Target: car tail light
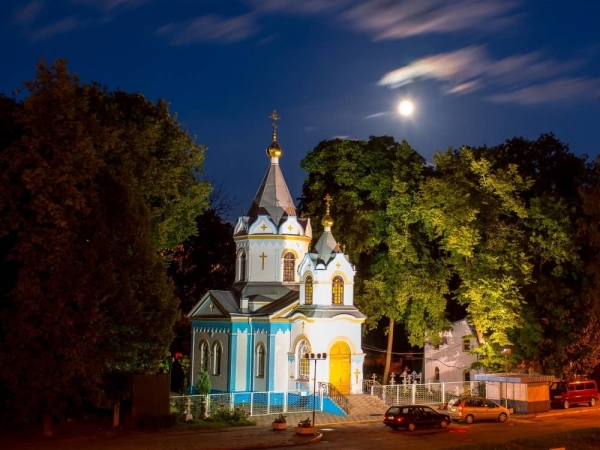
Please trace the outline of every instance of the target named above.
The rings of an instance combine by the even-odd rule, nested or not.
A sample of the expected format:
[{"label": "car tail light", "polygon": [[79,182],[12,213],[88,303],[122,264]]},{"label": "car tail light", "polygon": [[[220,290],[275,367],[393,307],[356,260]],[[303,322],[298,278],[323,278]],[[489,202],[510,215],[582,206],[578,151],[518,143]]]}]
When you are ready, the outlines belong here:
[{"label": "car tail light", "polygon": [[457,407],[458,412],[462,412],[463,410],[463,406],[461,405]]},{"label": "car tail light", "polygon": [[403,421],[403,417],[397,417],[396,420],[397,422],[401,422]]}]

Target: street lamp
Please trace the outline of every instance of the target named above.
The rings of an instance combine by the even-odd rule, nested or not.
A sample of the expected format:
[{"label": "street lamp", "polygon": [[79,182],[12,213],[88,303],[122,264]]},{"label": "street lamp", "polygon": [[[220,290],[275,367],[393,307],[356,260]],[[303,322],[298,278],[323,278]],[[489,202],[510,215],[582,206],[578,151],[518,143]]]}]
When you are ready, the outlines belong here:
[{"label": "street lamp", "polygon": [[316,398],[316,383],[317,365],[317,361],[322,360],[326,360],[327,356],[327,353],[305,353],[303,358],[310,360],[314,360],[315,363],[314,374],[313,401],[313,407],[312,422],[314,428],[315,426],[315,420]]},{"label": "street lamp", "polygon": [[508,370],[508,357],[511,353],[511,349],[509,348],[504,348],[501,352],[505,359],[505,405],[507,409],[508,407],[508,384],[507,380]]}]

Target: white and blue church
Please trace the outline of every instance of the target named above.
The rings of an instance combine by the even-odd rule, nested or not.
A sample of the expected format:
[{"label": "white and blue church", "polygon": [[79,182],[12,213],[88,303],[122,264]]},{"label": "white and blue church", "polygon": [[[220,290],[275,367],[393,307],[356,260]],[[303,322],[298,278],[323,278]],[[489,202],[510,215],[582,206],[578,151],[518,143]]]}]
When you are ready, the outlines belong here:
[{"label": "white and blue church", "polygon": [[[327,212],[322,221],[325,230],[313,247],[310,218],[299,217],[279,165],[283,152],[277,140],[277,114],[274,110],[270,117],[273,126],[272,141],[267,150],[269,166],[247,215],[238,218],[234,231],[236,250],[236,279],[229,290],[212,290],[206,293],[188,314],[192,326],[191,384],[201,369],[209,372],[214,392],[310,391],[317,382],[329,383],[345,394],[362,393],[364,354],[361,347],[362,329],[365,317],[353,304],[354,267],[338,245],[332,233],[334,221],[330,215],[330,196],[325,198]],[[326,359],[315,364],[304,356],[308,353],[327,354]]]}]

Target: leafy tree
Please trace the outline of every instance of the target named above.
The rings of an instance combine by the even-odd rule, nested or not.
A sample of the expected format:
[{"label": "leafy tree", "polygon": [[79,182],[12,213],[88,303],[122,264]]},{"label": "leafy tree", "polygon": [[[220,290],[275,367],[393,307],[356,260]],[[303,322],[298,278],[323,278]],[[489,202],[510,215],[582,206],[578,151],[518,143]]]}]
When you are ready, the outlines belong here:
[{"label": "leafy tree", "polygon": [[532,266],[532,278],[535,282],[521,286],[524,301],[522,306],[523,326],[515,328],[508,336],[514,344],[512,355],[513,360],[534,369],[559,376],[572,376],[574,372],[583,375],[594,367],[580,367],[578,361],[582,361],[581,352],[593,355],[595,346],[583,343],[598,332],[594,315],[589,313],[592,308],[586,297],[588,283],[584,268],[587,245],[579,228],[583,212],[579,188],[589,184],[590,170],[585,157],[576,156],[551,134],[543,134],[535,141],[519,138],[513,138],[496,147],[479,149],[497,168],[505,168],[513,164],[521,176],[530,180],[531,185],[521,196],[528,211],[527,217],[519,224],[525,236],[520,248],[527,254]]},{"label": "leafy tree", "polygon": [[[0,153],[0,184],[5,187],[0,194],[0,238],[14,238],[3,260],[18,268],[12,290],[3,298],[0,313],[0,365],[11,368],[0,376],[12,395],[10,411],[17,419],[36,420],[43,416],[45,434],[51,434],[51,420],[87,402],[102,406],[108,399],[104,384],[111,372],[155,373],[167,354],[178,307],[165,272],[165,263],[157,251],[187,237],[197,213],[205,206],[209,186],[196,180],[203,160],[204,148],[195,144],[176,121],[163,101],[153,103],[136,94],[109,92],[95,84],[85,85],[67,71],[66,62],[59,60],[52,66],[40,62],[35,80],[24,84],[29,92],[15,113],[15,127],[3,128],[0,142],[10,142]],[[17,128],[19,139],[6,139]]]},{"label": "leafy tree", "polygon": [[[415,286],[424,280],[412,278],[413,284],[404,283],[411,275],[408,270],[415,267],[419,258],[416,253],[429,251],[421,248],[424,243],[419,240],[418,230],[414,228],[406,234],[397,227],[396,220],[403,220],[407,225],[411,220],[410,211],[415,194],[426,169],[424,161],[406,142],[398,143],[390,136],[370,137],[369,141],[341,140],[323,141],[302,160],[301,165],[308,173],[300,202],[300,210],[314,217],[321,217],[325,214],[323,199],[329,193],[334,199],[330,213],[335,221],[334,234],[352,260],[357,262],[357,272],[355,296],[356,304],[368,317],[367,327],[374,328],[382,317],[389,321],[387,354],[384,380],[388,376],[392,350],[394,323],[403,319],[408,312],[407,301],[416,291]],[[321,230],[320,220],[313,223],[315,237],[319,235]],[[401,241],[414,252],[409,255],[404,254]],[[420,283],[421,294],[427,290]]]},{"label": "leafy tree", "polygon": [[465,306],[472,322],[480,335],[481,345],[477,350],[481,356],[480,363],[489,367],[497,366],[501,362],[499,349],[503,346],[510,344],[508,334],[511,329],[522,324],[521,312],[522,296],[520,287],[531,282],[531,266],[528,256],[521,249],[524,233],[519,223],[526,219],[528,212],[519,194],[530,187],[530,182],[519,175],[514,164],[504,169],[495,169],[487,159],[477,156],[468,148],[435,154],[436,176],[430,178],[423,184],[418,212],[430,239],[436,242],[443,254],[443,260],[460,282],[452,293],[459,303]]}]

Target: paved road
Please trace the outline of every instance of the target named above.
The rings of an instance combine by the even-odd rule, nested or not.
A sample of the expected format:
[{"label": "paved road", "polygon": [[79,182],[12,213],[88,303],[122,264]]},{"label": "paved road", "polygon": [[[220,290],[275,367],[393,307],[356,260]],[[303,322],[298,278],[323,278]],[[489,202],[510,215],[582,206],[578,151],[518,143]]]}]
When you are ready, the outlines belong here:
[{"label": "paved road", "polygon": [[565,411],[559,410],[533,416],[514,416],[505,423],[490,422],[467,425],[455,423],[446,429],[418,430],[412,433],[402,430],[394,431],[384,426],[379,419],[363,422],[331,422],[327,425],[324,417],[320,417],[318,431],[323,435],[320,441],[307,444],[307,438],[299,438],[291,429],[281,432],[271,431],[267,417],[255,427],[222,429],[217,431],[146,433],[130,433],[122,435],[79,437],[67,439],[33,440],[8,444],[0,443],[1,450],[199,450],[284,449],[295,443],[298,450],[388,450],[402,448],[413,450],[440,450],[470,443],[502,443],[519,438],[545,435],[568,430],[595,427],[600,423],[600,405],[593,408],[582,406]]}]

